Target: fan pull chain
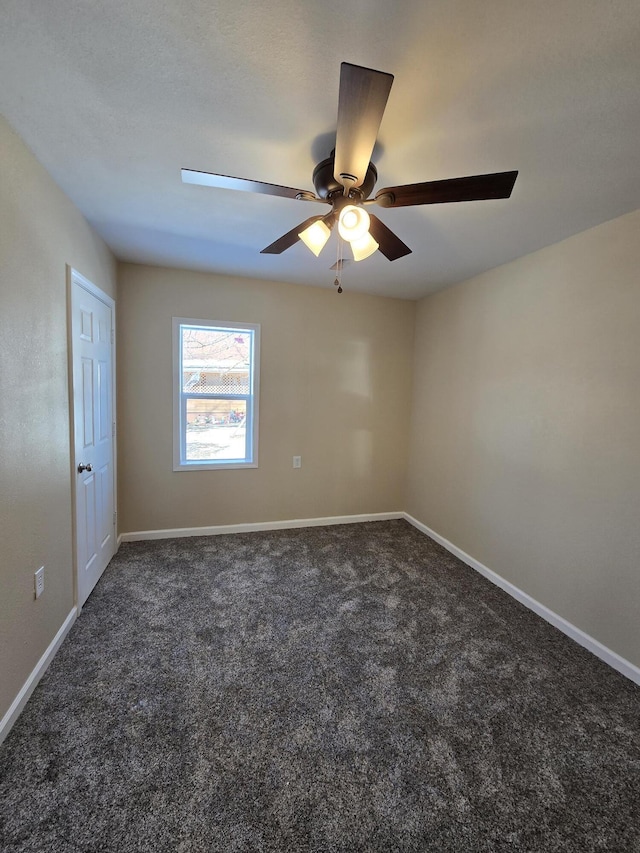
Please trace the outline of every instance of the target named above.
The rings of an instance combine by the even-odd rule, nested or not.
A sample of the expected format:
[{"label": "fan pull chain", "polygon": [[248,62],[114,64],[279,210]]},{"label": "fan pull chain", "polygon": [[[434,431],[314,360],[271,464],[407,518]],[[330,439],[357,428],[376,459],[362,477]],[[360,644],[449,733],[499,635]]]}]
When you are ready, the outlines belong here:
[{"label": "fan pull chain", "polygon": [[337,288],[338,294],[343,292],[341,285],[342,265],[343,267],[342,258],[342,238],[338,235],[337,246],[336,275],[334,284]]}]

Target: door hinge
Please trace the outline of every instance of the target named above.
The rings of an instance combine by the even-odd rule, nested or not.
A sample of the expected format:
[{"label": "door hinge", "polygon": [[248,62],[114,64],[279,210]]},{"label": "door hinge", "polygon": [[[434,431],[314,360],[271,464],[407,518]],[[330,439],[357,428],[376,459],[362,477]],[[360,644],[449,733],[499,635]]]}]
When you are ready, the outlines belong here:
[{"label": "door hinge", "polygon": [[112,327],[111,332],[111,344],[113,345],[115,341],[114,333],[114,329]]},{"label": "door hinge", "polygon": [[116,432],[116,423],[114,420],[112,423],[112,436],[115,436]]},{"label": "door hinge", "polygon": [[115,527],[117,520],[117,512],[114,512],[113,515],[113,524]]}]

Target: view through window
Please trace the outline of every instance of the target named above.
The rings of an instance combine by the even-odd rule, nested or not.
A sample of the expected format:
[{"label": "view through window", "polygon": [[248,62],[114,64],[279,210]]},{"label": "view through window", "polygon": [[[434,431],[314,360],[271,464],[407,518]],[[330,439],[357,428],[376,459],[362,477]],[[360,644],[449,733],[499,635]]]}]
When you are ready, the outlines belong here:
[{"label": "view through window", "polygon": [[244,325],[231,326],[197,321],[175,320],[178,385],[176,398],[179,453],[176,468],[256,466],[256,449],[257,403],[256,399],[258,344],[259,327]]}]

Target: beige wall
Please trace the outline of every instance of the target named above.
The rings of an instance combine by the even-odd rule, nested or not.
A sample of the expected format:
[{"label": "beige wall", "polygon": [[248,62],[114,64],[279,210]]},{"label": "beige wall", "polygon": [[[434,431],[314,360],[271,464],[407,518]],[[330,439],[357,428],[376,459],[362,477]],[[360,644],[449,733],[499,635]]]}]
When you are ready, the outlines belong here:
[{"label": "beige wall", "polygon": [[[406,467],[406,438],[410,404],[414,302],[336,292],[329,281],[326,289],[257,281],[169,269],[123,264],[119,271],[118,327],[119,393],[119,527],[122,532],[403,510]],[[172,471],[172,316],[261,324],[259,469],[176,472]],[[292,455],[302,455],[302,469],[292,469]]]},{"label": "beige wall", "polygon": [[560,615],[636,665],[640,664],[640,219],[639,210],[420,301],[416,323],[415,378],[407,510],[413,516]]},{"label": "beige wall", "polygon": [[[71,528],[71,475],[67,370],[66,264],[70,264],[111,295],[115,295],[115,263],[108,249],[4,120],[0,117],[0,348],[0,718],[3,716],[73,607],[72,533]],[[45,564],[45,592],[34,601],[34,571]]]}]

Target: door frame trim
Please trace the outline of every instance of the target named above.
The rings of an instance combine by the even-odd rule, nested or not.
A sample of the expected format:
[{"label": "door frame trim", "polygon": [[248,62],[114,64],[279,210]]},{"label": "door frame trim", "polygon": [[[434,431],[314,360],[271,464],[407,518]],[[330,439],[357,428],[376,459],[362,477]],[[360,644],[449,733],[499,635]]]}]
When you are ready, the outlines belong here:
[{"label": "door frame trim", "polygon": [[116,395],[116,301],[67,263],[66,268],[67,311],[67,357],[69,417],[70,467],[72,514],[72,547],[74,602],[79,616],[80,610],[77,553],[78,549],[77,532],[77,484],[75,454],[75,428],[72,321],[73,293],[74,285],[78,285],[111,309],[112,324],[111,366],[112,420],[116,427],[112,436],[113,476],[113,496],[116,521],[114,525],[114,553],[118,550],[117,507],[117,433]]}]

